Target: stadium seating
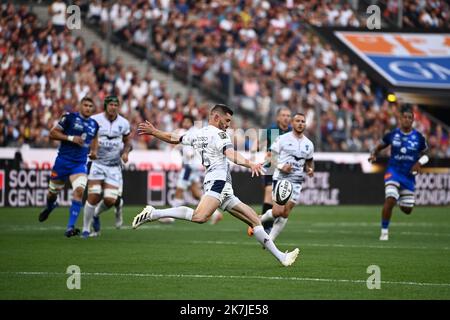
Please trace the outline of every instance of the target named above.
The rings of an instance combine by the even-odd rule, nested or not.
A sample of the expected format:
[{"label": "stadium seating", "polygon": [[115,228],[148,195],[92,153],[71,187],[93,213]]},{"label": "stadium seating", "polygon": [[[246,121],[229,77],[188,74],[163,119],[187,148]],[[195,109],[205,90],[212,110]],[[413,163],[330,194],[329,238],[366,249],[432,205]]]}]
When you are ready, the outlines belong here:
[{"label": "stadium seating", "polygon": [[[300,107],[307,114],[308,134],[316,144],[320,142],[321,151],[369,151],[384,131],[396,125],[395,108],[384,99],[386,91],[377,85],[346,56],[337,51],[309,31],[308,25],[356,26],[364,21],[347,5],[331,5],[326,1],[306,1],[295,5],[289,1],[265,1],[253,2],[229,1],[212,2],[198,1],[185,3],[163,2],[152,7],[147,0],[117,1],[111,8],[114,33],[129,45],[142,48],[148,35],[147,17],[153,17],[152,57],[167,68],[186,74],[189,41],[193,42],[193,78],[205,87],[227,93],[231,69],[233,73],[235,101],[242,113],[252,114],[253,121],[263,127],[270,122],[276,108],[287,105],[294,112]],[[74,38],[68,31],[58,34],[50,24],[40,25],[35,16],[28,12],[27,6],[17,7],[10,4],[2,6],[0,49],[2,86],[0,92],[0,146],[29,144],[34,147],[56,146],[48,137],[49,130],[64,112],[71,110],[78,100],[87,94],[93,97],[100,107],[102,97],[115,91],[122,99],[121,113],[129,119],[133,128],[144,119],[151,120],[164,130],[171,131],[177,128],[183,113],[192,113],[198,121],[206,121],[208,106],[197,101],[191,96],[185,99],[170,92],[166,83],[157,81],[149,72],[142,80],[136,69],[124,67],[120,59],[108,65],[101,48],[95,45],[87,49],[82,38]],[[439,125],[432,122],[415,106],[416,124],[429,139],[432,155],[442,157],[450,155],[448,132]],[[107,6],[98,1],[86,3],[86,19],[105,30],[107,21]],[[155,149],[163,147],[153,139],[135,135],[133,141],[135,149]],[[319,129],[323,140],[317,142]],[[318,116],[321,126],[317,128]],[[233,57],[233,68],[229,67]]]}]

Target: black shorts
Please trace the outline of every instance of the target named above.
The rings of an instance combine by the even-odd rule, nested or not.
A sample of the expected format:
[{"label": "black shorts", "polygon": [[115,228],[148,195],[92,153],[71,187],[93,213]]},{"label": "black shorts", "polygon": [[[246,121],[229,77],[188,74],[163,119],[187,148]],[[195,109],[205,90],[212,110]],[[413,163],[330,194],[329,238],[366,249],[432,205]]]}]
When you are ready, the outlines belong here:
[{"label": "black shorts", "polygon": [[264,175],[263,178],[263,183],[265,187],[267,186],[271,186],[272,184],[273,179],[271,178],[274,176],[270,175]]}]

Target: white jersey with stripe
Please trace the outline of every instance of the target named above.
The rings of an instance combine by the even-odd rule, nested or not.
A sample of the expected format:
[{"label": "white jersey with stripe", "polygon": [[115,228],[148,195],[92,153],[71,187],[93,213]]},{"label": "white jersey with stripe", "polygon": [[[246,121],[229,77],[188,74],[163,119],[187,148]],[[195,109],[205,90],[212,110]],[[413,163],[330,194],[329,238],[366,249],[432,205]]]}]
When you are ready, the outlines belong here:
[{"label": "white jersey with stripe", "polygon": [[99,123],[98,139],[99,147],[98,145],[97,159],[92,161],[107,166],[114,166],[121,165],[121,153],[124,146],[123,141],[123,137],[130,134],[130,125],[127,119],[126,119],[120,115],[112,122],[107,119],[104,111],[91,117]]},{"label": "white jersey with stripe", "polygon": [[183,145],[192,146],[196,152],[201,156],[202,164],[206,170],[204,181],[205,183],[214,180],[222,180],[231,183],[230,166],[224,152],[228,148],[233,147],[230,137],[227,133],[211,125],[209,125],[200,129],[188,132],[180,138],[180,141]]},{"label": "white jersey with stripe", "polygon": [[304,136],[301,138],[296,137],[292,131],[278,137],[271,146],[272,157],[276,157],[278,165],[276,166],[283,166],[286,164],[291,164],[293,170],[289,173],[283,173],[277,168],[274,173],[273,178],[275,180],[287,179],[293,183],[302,183],[305,179],[306,174],[304,170],[305,161],[313,159],[314,146],[311,140]]}]

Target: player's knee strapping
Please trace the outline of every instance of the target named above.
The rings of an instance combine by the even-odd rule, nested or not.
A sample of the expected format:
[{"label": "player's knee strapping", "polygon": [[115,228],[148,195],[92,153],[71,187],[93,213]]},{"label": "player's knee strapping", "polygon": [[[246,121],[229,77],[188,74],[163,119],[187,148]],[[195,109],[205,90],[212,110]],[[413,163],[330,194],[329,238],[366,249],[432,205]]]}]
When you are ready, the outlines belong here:
[{"label": "player's knee strapping", "polygon": [[101,194],[102,190],[102,188],[100,184],[95,184],[97,185],[93,185],[89,187],[88,192],[90,194]]},{"label": "player's knee strapping", "polygon": [[389,184],[385,186],[385,196],[386,198],[391,197],[397,200],[399,199],[399,194],[398,189],[395,185]]},{"label": "player's knee strapping", "polygon": [[119,192],[119,190],[117,189],[106,188],[105,190],[104,188],[104,198],[110,198],[115,200],[116,199],[117,199]]},{"label": "player's knee strapping", "polygon": [[64,184],[57,184],[50,180],[49,185],[49,192],[54,194],[58,194],[64,187]]},{"label": "player's knee strapping", "polygon": [[404,191],[400,192],[399,202],[399,206],[406,207],[414,207],[415,202],[414,193],[413,193],[409,191]]},{"label": "player's knee strapping", "polygon": [[79,176],[79,177],[75,179],[72,183],[72,187],[74,191],[75,190],[78,188],[82,188],[84,190],[87,184],[87,177],[85,176]]}]

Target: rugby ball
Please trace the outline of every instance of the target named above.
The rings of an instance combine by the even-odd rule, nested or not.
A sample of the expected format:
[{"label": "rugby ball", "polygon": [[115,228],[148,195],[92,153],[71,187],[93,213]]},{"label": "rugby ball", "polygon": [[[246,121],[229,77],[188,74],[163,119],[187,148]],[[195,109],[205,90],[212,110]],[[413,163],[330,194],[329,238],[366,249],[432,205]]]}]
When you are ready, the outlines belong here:
[{"label": "rugby ball", "polygon": [[291,182],[287,180],[278,180],[273,191],[273,201],[280,205],[285,205],[290,199],[292,195],[293,191],[293,186]]}]

